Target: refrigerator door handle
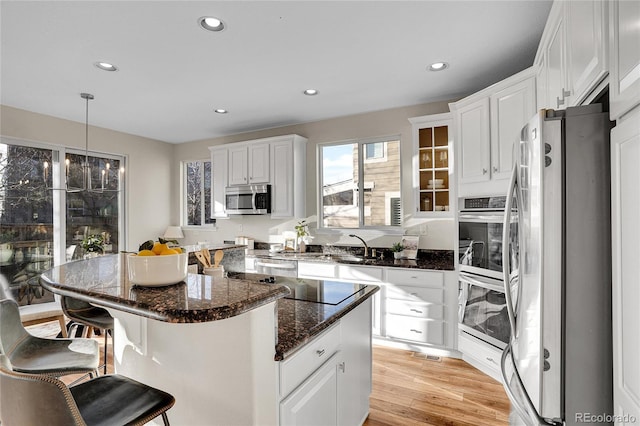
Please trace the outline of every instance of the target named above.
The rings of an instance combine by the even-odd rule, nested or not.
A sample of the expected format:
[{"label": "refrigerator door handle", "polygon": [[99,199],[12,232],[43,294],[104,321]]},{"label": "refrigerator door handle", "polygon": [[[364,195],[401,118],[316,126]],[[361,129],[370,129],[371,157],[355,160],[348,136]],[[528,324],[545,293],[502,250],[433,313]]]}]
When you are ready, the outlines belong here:
[{"label": "refrigerator door handle", "polygon": [[510,261],[509,245],[511,236],[510,233],[510,221],[512,213],[512,202],[513,196],[516,190],[518,170],[517,165],[514,165],[511,176],[505,206],[505,211],[503,223],[502,244],[502,259],[504,278],[505,296],[507,309],[511,332],[511,340],[515,339],[516,327],[516,322],[511,290],[510,273],[511,275],[509,259]]},{"label": "refrigerator door handle", "polygon": [[[503,381],[503,386],[508,397],[511,402],[512,406],[523,420],[533,421],[531,424],[539,426],[561,426],[563,422],[558,422],[551,420],[547,420],[539,415],[525,390],[524,385],[517,370],[515,362],[513,358],[512,346],[510,341],[502,352],[500,370]],[[506,370],[506,365],[507,357],[510,357],[513,367],[513,377],[516,381],[523,395],[522,399],[526,407],[523,407],[520,401],[511,387]]]}]

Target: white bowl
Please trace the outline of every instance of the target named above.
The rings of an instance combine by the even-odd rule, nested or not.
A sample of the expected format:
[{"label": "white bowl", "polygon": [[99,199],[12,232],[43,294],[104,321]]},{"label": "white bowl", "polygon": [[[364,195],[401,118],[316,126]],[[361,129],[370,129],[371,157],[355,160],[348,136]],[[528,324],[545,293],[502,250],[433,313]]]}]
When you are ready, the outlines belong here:
[{"label": "white bowl", "polygon": [[135,254],[130,254],[127,259],[129,281],[137,285],[146,286],[161,286],[175,284],[184,280],[187,275],[188,253],[180,253],[182,254],[150,256],[139,256]]},{"label": "white bowl", "polygon": [[435,185],[436,186],[442,185],[444,183],[444,179],[435,179],[433,180],[429,180],[428,183],[431,186]]}]

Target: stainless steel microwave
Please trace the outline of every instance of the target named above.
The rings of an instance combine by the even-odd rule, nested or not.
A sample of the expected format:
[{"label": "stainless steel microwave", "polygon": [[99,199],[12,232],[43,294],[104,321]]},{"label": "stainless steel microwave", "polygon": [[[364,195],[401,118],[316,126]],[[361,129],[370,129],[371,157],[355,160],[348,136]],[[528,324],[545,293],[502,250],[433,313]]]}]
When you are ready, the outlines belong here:
[{"label": "stainless steel microwave", "polygon": [[234,215],[254,215],[267,214],[271,213],[271,185],[244,185],[229,187],[225,187],[225,209],[227,214]]}]

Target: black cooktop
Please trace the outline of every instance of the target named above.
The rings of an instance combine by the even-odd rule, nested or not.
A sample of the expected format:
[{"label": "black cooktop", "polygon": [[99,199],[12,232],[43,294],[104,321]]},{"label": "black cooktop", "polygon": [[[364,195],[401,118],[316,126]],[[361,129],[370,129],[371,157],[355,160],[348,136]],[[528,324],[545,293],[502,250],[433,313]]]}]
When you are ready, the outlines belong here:
[{"label": "black cooktop", "polygon": [[284,297],[289,299],[313,302],[331,305],[337,305],[345,301],[367,287],[363,284],[350,283],[327,280],[320,280],[285,277],[278,277],[256,274],[247,274],[243,274],[244,279],[255,279],[256,281],[286,285],[291,291],[290,295]]}]

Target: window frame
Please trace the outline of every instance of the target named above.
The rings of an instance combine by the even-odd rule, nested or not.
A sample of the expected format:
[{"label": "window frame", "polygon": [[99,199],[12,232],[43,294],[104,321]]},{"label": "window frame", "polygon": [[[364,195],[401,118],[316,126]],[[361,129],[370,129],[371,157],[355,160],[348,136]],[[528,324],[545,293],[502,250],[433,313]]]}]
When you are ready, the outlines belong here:
[{"label": "window frame", "polygon": [[[387,153],[387,144],[384,142],[392,142],[397,141],[399,145],[398,148],[399,178],[400,186],[397,192],[393,193],[395,198],[400,198],[400,204],[403,205],[402,196],[402,139],[400,134],[352,139],[322,143],[318,143],[316,149],[316,174],[318,185],[316,189],[317,193],[317,228],[316,232],[320,234],[347,234],[357,230],[365,233],[368,231],[378,232],[382,231],[386,234],[397,234],[402,235],[404,231],[404,221],[399,225],[382,225],[368,226],[364,224],[365,220],[364,190],[367,182],[364,182],[364,165],[370,163],[380,162],[388,160]],[[349,144],[356,144],[358,147],[358,188],[353,190],[357,192],[358,220],[358,228],[347,228],[327,227],[323,225],[324,220],[323,211],[324,206],[323,201],[323,165],[324,161],[323,154],[323,148],[330,146],[348,145]],[[378,158],[366,159],[366,150],[363,145],[374,143],[381,143],[385,143],[383,147],[383,157]],[[354,203],[356,199],[354,194]]]},{"label": "window frame", "polygon": [[[211,167],[211,177],[213,177],[213,163],[210,158],[203,159],[185,159],[180,162],[180,196],[181,200],[180,217],[180,224],[181,228],[186,229],[203,230],[201,229],[216,230],[216,219],[210,216],[211,214],[207,217],[205,206],[207,197],[211,201],[211,193],[207,196],[205,192],[204,164],[209,163]],[[194,163],[197,162],[203,165],[201,168],[201,172],[200,189],[203,206],[201,209],[201,225],[196,225],[188,224],[187,187],[187,179],[188,163]],[[213,191],[211,182],[210,192]],[[212,203],[210,208],[213,208]]]},{"label": "window frame", "polygon": [[[0,136],[0,143],[48,150],[52,150],[52,184],[54,188],[62,188],[65,178],[64,174],[65,169],[60,160],[66,158],[66,154],[86,154],[84,149],[50,143],[4,136]],[[54,254],[53,265],[58,266],[67,262],[66,255],[66,223],[67,219],[66,204],[66,192],[62,190],[53,190],[53,240]],[[127,205],[127,179],[128,155],[107,153],[89,149],[88,154],[93,157],[118,159],[125,171],[121,177],[121,189],[119,193],[119,205],[118,220],[119,236],[118,252],[125,250],[128,236]],[[64,215],[54,213],[64,211]]]}]

